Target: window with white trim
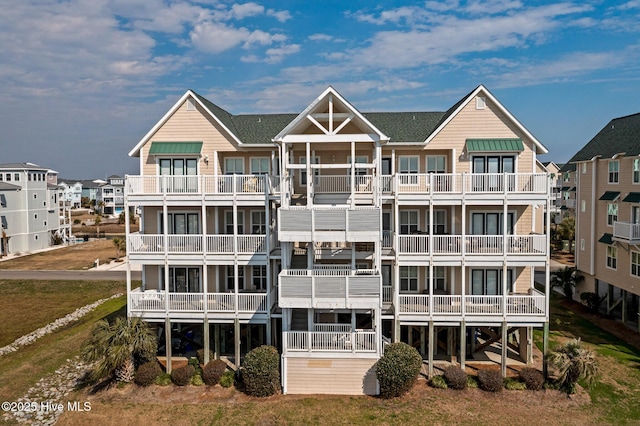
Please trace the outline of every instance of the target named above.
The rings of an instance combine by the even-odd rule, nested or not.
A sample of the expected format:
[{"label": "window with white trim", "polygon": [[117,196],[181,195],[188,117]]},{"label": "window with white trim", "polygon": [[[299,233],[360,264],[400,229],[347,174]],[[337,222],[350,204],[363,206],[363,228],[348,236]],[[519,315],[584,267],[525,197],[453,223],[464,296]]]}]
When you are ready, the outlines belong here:
[{"label": "window with white trim", "polygon": [[586,240],[582,239],[580,241],[580,247],[581,251],[584,251],[585,249],[585,241]]},{"label": "window with white trim", "polygon": [[[442,235],[446,233],[446,210],[434,210],[433,231],[434,235]],[[430,223],[430,214],[428,210],[426,213],[426,228],[427,232],[431,232]]]},{"label": "window with white trim", "polygon": [[[234,285],[234,276],[235,278],[234,269],[234,265],[227,265],[226,270],[226,274],[227,290],[234,291],[235,286]],[[244,290],[244,266],[238,266],[238,290]]]},{"label": "window with white trim", "polygon": [[571,178],[570,172],[565,172],[563,175],[563,182],[570,182]]},{"label": "window with white trim", "polygon": [[[433,289],[440,291],[446,291],[445,270],[445,266],[434,266],[433,269],[434,273],[433,282]],[[426,268],[427,273],[426,282],[426,288],[429,288],[429,268]]]},{"label": "window with white trim", "polygon": [[581,200],[581,212],[583,212],[583,214],[586,210],[586,200]]},{"label": "window with white trim", "polygon": [[634,159],[633,162],[633,173],[632,175],[633,183],[640,183],[640,159]]},{"label": "window with white trim", "polygon": [[[368,163],[368,156],[364,155],[359,155],[361,156],[356,156],[355,161],[355,175],[358,176],[363,176],[367,174],[367,168],[359,167],[358,168],[358,164],[364,164]],[[347,158],[347,163],[351,164],[351,157],[350,154]],[[351,171],[351,169],[347,169],[347,174],[350,175]]]},{"label": "window with white trim", "polygon": [[265,174],[269,174],[270,166],[270,157],[252,157],[250,160],[250,174],[260,175]]},{"label": "window with white trim", "polygon": [[187,111],[195,111],[196,109],[195,103],[193,99],[189,98],[188,100],[187,98],[186,107]]},{"label": "window with white trim", "polygon": [[478,96],[477,98],[476,96],[476,110],[484,110],[486,106],[486,99],[487,98]]},{"label": "window with white trim", "polygon": [[400,222],[400,235],[406,235],[413,234],[419,230],[419,215],[418,210],[402,210],[399,212],[400,216],[399,218]]},{"label": "window with white trim", "polygon": [[611,183],[618,183],[619,181],[619,161],[617,160],[611,160],[608,164],[608,182]]},{"label": "window with white trim", "polygon": [[613,226],[614,222],[618,220],[618,204],[614,203],[608,203],[607,206],[607,225],[609,226]]},{"label": "window with white trim", "polygon": [[224,172],[227,175],[240,174],[240,175],[244,174],[244,159],[236,157],[229,157],[231,158],[226,158],[224,163],[225,167]]},{"label": "window with white trim", "polygon": [[[233,210],[226,210],[225,213],[225,234],[229,235],[233,235],[234,231],[234,219]],[[237,229],[239,235],[244,234],[244,211],[237,211],[237,217],[236,215],[237,223]]]},{"label": "window with white trim", "polygon": [[636,277],[640,277],[640,252],[632,251],[630,255],[631,259],[631,272],[630,270],[631,275]]},{"label": "window with white trim", "polygon": [[446,173],[446,156],[426,156],[426,173]]},{"label": "window with white trim", "polygon": [[266,234],[266,218],[265,211],[251,211],[251,234],[257,234],[262,235]]},{"label": "window with white trim", "polygon": [[[169,267],[169,292],[180,293],[196,293],[201,292],[200,269],[199,267]],[[165,290],[165,271],[164,267],[160,267],[160,290]]]},{"label": "window with white trim", "polygon": [[252,281],[253,289],[258,290],[266,290],[267,284],[267,269],[266,265],[253,265],[252,268]]},{"label": "window with white trim", "polygon": [[[471,294],[476,295],[502,295],[503,273],[502,269],[472,269],[471,274]],[[513,290],[513,269],[507,269],[507,284],[509,292]]]},{"label": "window with white trim", "polygon": [[[168,234],[186,235],[187,234],[198,234],[200,229],[199,222],[200,224],[199,213],[177,213],[168,213]],[[164,218],[162,213],[160,213],[159,226],[159,233],[164,233]]]},{"label": "window with white trim", "polygon": [[400,276],[400,290],[406,292],[418,292],[418,266],[400,266],[399,272]]},{"label": "window with white trim", "polygon": [[405,174],[419,174],[419,156],[415,156],[398,156],[398,173]]},{"label": "window with white trim", "polygon": [[613,246],[607,246],[606,255],[606,266],[609,268],[613,269],[617,269],[617,247]]},{"label": "window with white trim", "polygon": [[581,166],[581,170],[582,174],[586,174],[587,170],[587,163],[582,163]]}]

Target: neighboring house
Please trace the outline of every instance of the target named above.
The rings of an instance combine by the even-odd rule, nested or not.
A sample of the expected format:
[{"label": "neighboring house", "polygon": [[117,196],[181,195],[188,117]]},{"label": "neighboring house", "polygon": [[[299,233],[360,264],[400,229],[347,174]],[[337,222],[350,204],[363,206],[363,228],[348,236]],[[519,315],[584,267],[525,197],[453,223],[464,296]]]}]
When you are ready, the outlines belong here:
[{"label": "neighboring house", "polygon": [[605,308],[607,314],[614,315],[626,322],[631,321],[640,328],[640,317],[638,307],[640,292],[640,113],[613,119],[580,150],[561,170],[566,179],[563,185],[575,194],[573,198],[569,198],[576,218],[576,267],[585,278],[577,293],[594,292],[606,297]]},{"label": "neighboring house", "polygon": [[[483,357],[486,349],[497,350],[503,374],[510,362],[532,363],[533,328],[548,328],[548,239],[541,220],[550,203],[549,173],[538,171],[537,155],[548,151],[484,86],[479,86],[445,112],[396,112],[362,113],[330,86],[300,114],[266,114],[232,115],[191,90],[186,92],[128,154],[140,158],[141,175],[126,177],[126,205],[142,212],[140,233],[127,232],[129,264],[142,265],[143,286],[134,289],[128,273],[128,315],[141,317],[153,325],[159,337],[159,355],[165,358],[170,372],[172,355],[192,354],[197,348],[240,364],[241,356],[262,344],[275,344],[282,353],[282,384],[284,393],[372,394],[377,392],[374,366],[389,341],[404,341],[420,350],[433,376],[435,362],[458,362],[462,367]],[[534,268],[545,272],[544,294],[534,287]]]},{"label": "neighboring house", "polygon": [[82,192],[81,197],[87,198],[89,201],[97,199],[100,185],[105,182],[100,180],[82,180],[78,181],[82,184]]},{"label": "neighboring house", "polygon": [[103,202],[101,214],[110,216],[114,215],[116,216],[124,211],[124,180],[121,176],[113,175],[108,177],[106,183],[101,184],[98,189],[96,200],[96,205],[99,206]]},{"label": "neighboring house", "polygon": [[9,163],[0,165],[0,218],[2,230],[0,249],[0,255],[30,252],[46,248],[52,245],[56,239],[64,242],[70,235],[70,227],[68,210],[58,196],[59,190],[57,183],[57,172],[31,163]]},{"label": "neighboring house", "polygon": [[72,208],[80,208],[83,189],[83,185],[81,181],[66,180],[60,179],[59,182],[60,191],[60,195],[64,201],[68,205]]},{"label": "neighboring house", "polygon": [[560,169],[563,165],[559,165],[551,161],[542,163],[544,169],[549,173],[551,180],[551,206],[550,210],[551,214],[551,222],[558,224],[562,219],[562,212],[561,208],[562,204],[561,184],[561,178]]}]

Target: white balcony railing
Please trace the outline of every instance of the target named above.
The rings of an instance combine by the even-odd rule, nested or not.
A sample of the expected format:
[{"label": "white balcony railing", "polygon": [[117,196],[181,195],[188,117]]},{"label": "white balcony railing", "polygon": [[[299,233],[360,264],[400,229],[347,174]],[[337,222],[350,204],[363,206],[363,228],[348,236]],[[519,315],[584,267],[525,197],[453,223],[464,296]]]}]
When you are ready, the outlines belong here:
[{"label": "white balcony railing", "polygon": [[374,177],[370,175],[360,175],[354,176],[353,183],[353,192],[352,189],[352,181],[350,175],[322,175],[315,177],[313,187],[315,193],[371,193],[373,190],[373,185]]},{"label": "white balcony railing", "polygon": [[497,295],[436,295],[432,296],[421,294],[399,294],[399,314],[450,315],[515,316],[545,316],[545,295],[533,289],[531,294],[513,294],[505,296]]},{"label": "white balcony railing", "polygon": [[618,222],[614,222],[613,235],[614,237],[619,239],[632,241],[636,241],[640,240],[640,224],[636,224],[628,222]]},{"label": "white balcony railing", "polygon": [[137,313],[170,312],[189,312],[204,313],[205,309],[211,313],[264,313],[268,311],[266,293],[207,293],[177,293],[152,290],[148,291],[135,290],[129,293],[129,302],[130,310]]},{"label": "white balcony railing", "polygon": [[279,276],[279,307],[320,307],[325,306],[337,308],[344,307],[357,307],[375,306],[380,303],[381,283],[381,276],[374,270],[348,270],[332,267],[327,269],[299,270],[283,270]]},{"label": "white balcony railing", "polygon": [[[464,239],[464,248],[466,254],[486,254],[501,255],[505,253],[510,254],[537,255],[546,253],[546,235],[466,235]],[[422,234],[418,235],[398,235],[398,254],[431,254],[430,244],[431,238],[433,249],[433,254],[462,254],[463,245],[461,243],[463,237],[459,235],[436,235],[432,236]]]},{"label": "white balcony railing", "polygon": [[203,175],[185,176],[163,175],[150,175],[140,176],[128,175],[126,179],[125,190],[128,195],[163,194],[205,193],[210,194],[264,194],[267,189],[279,189],[273,178],[267,183],[267,175],[223,175],[217,176]]},{"label": "white balcony railing", "polygon": [[368,207],[350,209],[346,208],[316,208],[312,209],[291,207],[279,210],[278,234],[282,241],[298,241],[311,240],[311,232],[322,233],[332,233],[332,241],[374,241],[379,238],[381,209]]},{"label": "white balcony railing", "polygon": [[373,353],[377,352],[377,340],[375,331],[335,332],[301,331],[289,331],[283,333],[283,353],[304,351],[313,352],[366,352]]},{"label": "white balcony railing", "polygon": [[[166,242],[166,252],[170,254],[184,254],[203,253],[203,246],[202,235],[180,235],[144,234],[132,233],[127,238],[128,252],[131,254],[157,254],[165,252],[165,240]],[[234,235],[206,235],[206,253],[211,254],[243,254],[264,253],[266,250],[266,235],[239,235],[234,237]]]}]

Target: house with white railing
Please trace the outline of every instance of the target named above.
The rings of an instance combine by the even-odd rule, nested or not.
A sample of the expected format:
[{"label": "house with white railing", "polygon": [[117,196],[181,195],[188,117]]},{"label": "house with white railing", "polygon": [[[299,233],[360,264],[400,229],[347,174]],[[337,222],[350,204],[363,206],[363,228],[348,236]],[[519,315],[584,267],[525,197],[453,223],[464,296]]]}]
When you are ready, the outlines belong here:
[{"label": "house with white railing", "polygon": [[575,255],[577,272],[585,278],[579,283],[576,295],[578,299],[583,293],[596,293],[602,301],[601,311],[636,329],[640,329],[640,289],[638,285],[640,274],[640,113],[612,119],[583,147],[579,150],[561,170],[568,181],[567,187],[571,186],[573,195],[566,204],[575,219]]},{"label": "house with white railing", "polygon": [[[284,393],[376,394],[375,364],[389,341],[403,341],[416,347],[425,360],[425,371],[432,376],[436,362],[461,364],[482,359],[487,348],[499,353],[498,360],[504,371],[509,362],[532,363],[532,329],[548,327],[548,214],[551,194],[548,173],[538,171],[537,155],[548,151],[484,86],[479,86],[445,112],[362,113],[330,86],[301,113],[233,115],[189,90],[129,153],[140,158],[140,175],[125,177],[126,205],[142,211],[140,232],[126,234],[130,264],[142,264],[143,280],[139,287],[128,280],[128,315],[143,317],[157,329],[160,350],[170,370],[172,358],[204,350],[205,358],[225,357],[238,365],[244,353],[261,344],[274,344],[282,352],[282,384]],[[541,289],[533,285],[536,267],[546,278]]]}]

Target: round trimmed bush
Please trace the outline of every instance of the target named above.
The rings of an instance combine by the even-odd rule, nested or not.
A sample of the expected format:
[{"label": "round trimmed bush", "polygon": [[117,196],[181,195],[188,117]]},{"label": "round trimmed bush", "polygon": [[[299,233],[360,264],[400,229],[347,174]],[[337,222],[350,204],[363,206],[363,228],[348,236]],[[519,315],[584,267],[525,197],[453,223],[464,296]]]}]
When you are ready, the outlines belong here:
[{"label": "round trimmed bush", "polygon": [[173,370],[171,374],[171,378],[174,384],[181,386],[185,386],[191,383],[191,379],[195,372],[195,369],[190,365],[184,365]]},{"label": "round trimmed bush", "polygon": [[460,390],[467,388],[467,373],[457,366],[451,365],[445,369],[444,374],[448,387],[453,389]]},{"label": "round trimmed bush", "polygon": [[137,385],[142,386],[148,386],[154,383],[157,377],[162,373],[162,369],[160,365],[156,361],[152,361],[143,364],[139,366],[135,374],[134,381]]},{"label": "round trimmed bush", "polygon": [[541,390],[545,382],[543,374],[535,368],[527,367],[520,370],[519,375],[520,379],[525,383],[527,389],[532,390]]},{"label": "round trimmed bush", "polygon": [[217,359],[218,360],[213,360],[206,364],[203,370],[203,375],[202,377],[205,384],[209,386],[213,386],[219,383],[220,379],[227,369],[227,365],[224,361]]},{"label": "round trimmed bush", "polygon": [[480,370],[478,373],[478,378],[481,389],[491,392],[498,392],[502,390],[504,382],[504,379],[500,371],[493,370]]},{"label": "round trimmed bush", "polygon": [[422,358],[416,349],[404,343],[400,342],[390,344],[385,347],[385,353],[378,361],[376,365],[376,373],[380,386],[380,396],[384,398],[391,398],[400,396],[410,390],[419,375],[422,364]]},{"label": "round trimmed bush", "polygon": [[226,370],[228,371],[225,371],[220,379],[220,382],[219,382],[222,387],[228,388],[233,386],[235,381],[235,372],[230,370]]},{"label": "round trimmed bush", "polygon": [[269,396],[275,394],[280,388],[280,376],[279,372],[280,356],[276,348],[272,346],[263,345],[250,351],[246,356],[243,364],[241,377],[245,393],[255,396]]}]

